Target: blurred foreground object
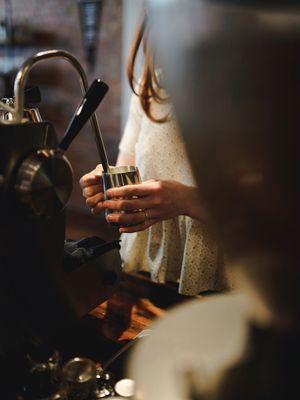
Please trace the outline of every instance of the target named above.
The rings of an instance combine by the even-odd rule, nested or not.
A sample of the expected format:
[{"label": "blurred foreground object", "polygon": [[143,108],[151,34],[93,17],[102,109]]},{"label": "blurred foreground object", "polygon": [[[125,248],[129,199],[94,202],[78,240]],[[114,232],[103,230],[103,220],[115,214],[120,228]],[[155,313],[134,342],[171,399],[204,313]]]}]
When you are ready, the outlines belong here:
[{"label": "blurred foreground object", "polygon": [[[248,343],[243,357],[227,370],[221,383],[213,388],[215,398],[288,398],[297,384],[296,373],[300,352],[298,340],[300,301],[300,282],[297,247],[299,172],[300,42],[300,2],[245,2],[241,5],[234,1],[170,0],[166,1],[148,0],[149,11],[160,63],[163,69],[167,88],[172,98],[202,196],[215,221],[223,244],[227,265],[234,268],[253,303]],[[201,362],[201,351],[193,354]],[[229,318],[231,311],[229,305],[227,312]],[[223,330],[221,321],[217,329]],[[199,328],[199,343],[202,338]]]},{"label": "blurred foreground object", "polygon": [[[201,390],[203,382],[207,385],[211,383],[224,367],[238,359],[245,347],[247,331],[246,317],[252,307],[248,297],[240,295],[233,294],[225,296],[216,296],[203,300],[193,300],[176,307],[168,313],[154,325],[151,333],[139,346],[131,358],[130,372],[136,381],[137,385],[137,392],[144,400],[150,400],[154,398],[180,400],[187,398],[188,384],[186,374],[195,374]],[[153,368],[157,364],[160,368]]]}]

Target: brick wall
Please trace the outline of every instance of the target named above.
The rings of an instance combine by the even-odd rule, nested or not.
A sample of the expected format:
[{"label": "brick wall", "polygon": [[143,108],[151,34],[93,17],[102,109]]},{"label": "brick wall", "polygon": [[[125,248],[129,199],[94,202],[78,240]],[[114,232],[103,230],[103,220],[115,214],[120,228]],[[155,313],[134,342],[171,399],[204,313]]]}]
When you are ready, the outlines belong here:
[{"label": "brick wall", "polygon": [[[61,48],[69,51],[79,58],[85,67],[81,37],[77,4],[76,0],[12,0],[13,10],[13,19],[15,23],[24,25],[29,31],[36,32],[36,42],[16,49],[15,53],[25,57],[41,49],[52,48]],[[97,113],[111,163],[115,161],[120,134],[121,49],[122,17],[122,0],[105,0],[101,22],[101,29],[99,37],[97,63],[94,72],[88,73],[89,83],[96,77],[100,77],[109,84],[110,90]],[[67,63],[63,61],[50,61],[43,65],[39,66],[32,71],[30,83],[37,84],[41,87],[43,99],[40,109],[43,117],[53,122],[55,126],[59,137],[61,137],[81,96],[78,82],[75,74]],[[87,171],[93,168],[99,161],[91,129],[88,123],[68,152],[67,155],[73,165],[75,176],[75,186],[70,204],[71,208],[86,212],[85,205],[80,193],[77,183],[80,176]],[[4,11],[4,0],[0,0],[0,19],[3,19]]]}]

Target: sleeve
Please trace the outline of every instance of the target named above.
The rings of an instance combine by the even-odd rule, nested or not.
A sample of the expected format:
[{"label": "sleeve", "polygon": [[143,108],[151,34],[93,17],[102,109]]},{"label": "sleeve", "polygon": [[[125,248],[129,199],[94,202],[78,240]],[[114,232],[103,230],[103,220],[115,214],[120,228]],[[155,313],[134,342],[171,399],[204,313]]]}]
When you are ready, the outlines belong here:
[{"label": "sleeve", "polygon": [[139,134],[140,132],[141,124],[143,113],[140,103],[139,97],[132,93],[130,104],[128,118],[125,127],[124,132],[119,145],[119,151],[127,154],[135,156],[135,144],[137,143]]}]

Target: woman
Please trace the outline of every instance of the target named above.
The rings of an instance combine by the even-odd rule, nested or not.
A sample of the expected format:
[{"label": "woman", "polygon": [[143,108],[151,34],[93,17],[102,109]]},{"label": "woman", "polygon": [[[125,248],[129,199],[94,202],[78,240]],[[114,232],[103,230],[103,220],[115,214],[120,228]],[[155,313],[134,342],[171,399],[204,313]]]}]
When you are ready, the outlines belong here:
[{"label": "woman", "polygon": [[[198,192],[172,108],[161,84],[161,71],[155,67],[154,59],[147,42],[147,16],[145,16],[138,30],[133,44],[128,66],[128,79],[133,92],[128,119],[120,145],[117,165],[138,165],[143,183],[108,190],[110,200],[104,201],[101,173],[101,165],[81,178],[80,182],[86,202],[93,214],[101,214],[106,207],[121,212],[108,215],[108,221],[120,224],[121,237],[121,255],[125,271],[137,270],[150,272],[152,279],[157,282],[175,282],[179,284],[179,293],[187,295],[195,295],[205,291],[221,289],[225,287],[218,247],[208,222],[208,218],[199,200]],[[138,50],[142,45],[144,56],[144,68],[139,84],[134,80],[134,70]],[[144,210],[132,213],[124,213],[124,211]]]}]

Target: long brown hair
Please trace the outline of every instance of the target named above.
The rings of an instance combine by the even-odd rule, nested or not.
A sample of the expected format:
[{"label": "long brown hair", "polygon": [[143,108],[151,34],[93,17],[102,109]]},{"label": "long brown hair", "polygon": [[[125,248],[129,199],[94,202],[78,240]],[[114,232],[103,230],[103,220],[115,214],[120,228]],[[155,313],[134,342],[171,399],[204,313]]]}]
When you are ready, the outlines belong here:
[{"label": "long brown hair", "polygon": [[[163,88],[158,77],[153,53],[148,43],[148,17],[146,12],[145,12],[138,27],[131,49],[127,69],[127,74],[130,86],[132,90],[140,99],[141,105],[145,113],[151,121],[162,123],[168,121],[168,115],[161,118],[155,118],[151,111],[151,105],[152,101],[159,103],[164,103],[169,99],[161,95]],[[141,78],[138,84],[134,75],[137,56],[139,50],[142,45],[144,60],[143,70]]]}]

